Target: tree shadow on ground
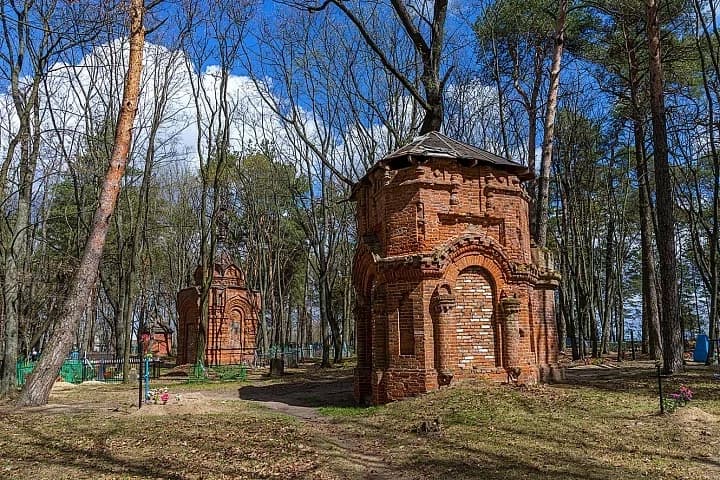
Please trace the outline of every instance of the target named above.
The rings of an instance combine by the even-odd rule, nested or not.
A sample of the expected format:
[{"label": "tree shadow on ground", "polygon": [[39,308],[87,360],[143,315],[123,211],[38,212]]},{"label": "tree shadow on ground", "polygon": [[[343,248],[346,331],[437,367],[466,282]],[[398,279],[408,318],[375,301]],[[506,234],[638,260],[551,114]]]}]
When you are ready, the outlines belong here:
[{"label": "tree shadow on ground", "polygon": [[[91,447],[84,447],[74,443],[72,436],[61,438],[46,434],[40,429],[29,424],[23,425],[20,429],[30,440],[37,451],[44,453],[32,456],[32,464],[36,466],[41,464],[50,467],[64,467],[74,469],[84,473],[92,471],[97,475],[129,476],[151,478],[164,478],[170,480],[181,480],[186,477],[172,471],[173,464],[159,462],[155,459],[122,458],[106,448],[104,444],[104,432],[97,432]],[[28,462],[31,460],[20,455],[16,458],[9,454],[5,459],[9,462]]]},{"label": "tree shadow on ground", "polygon": [[264,385],[251,385],[238,388],[239,399],[266,402],[279,402],[295,406],[316,408],[321,407],[347,407],[356,405],[353,396],[353,379],[352,374],[346,370],[338,374],[324,374],[320,372],[300,377],[294,379],[292,374],[285,376],[283,383],[268,383]]},{"label": "tree shadow on ground", "polygon": [[583,386],[588,386],[603,390],[621,392],[626,392],[630,390],[637,391],[643,391],[656,385],[656,376],[654,370],[647,366],[641,365],[635,366],[619,366],[615,368],[604,368],[600,366],[588,366],[567,368],[565,371],[565,379],[560,384]]},{"label": "tree shadow on ground", "polygon": [[[646,395],[656,395],[658,386],[657,371],[652,361],[619,363],[612,368],[597,366],[587,366],[566,368],[564,381],[558,383],[558,386],[584,386],[612,392],[629,392]],[[695,391],[705,393],[706,397],[720,392],[720,381],[714,378],[715,368],[697,364],[687,364],[684,372],[662,377],[665,392],[684,384],[692,385]]]}]

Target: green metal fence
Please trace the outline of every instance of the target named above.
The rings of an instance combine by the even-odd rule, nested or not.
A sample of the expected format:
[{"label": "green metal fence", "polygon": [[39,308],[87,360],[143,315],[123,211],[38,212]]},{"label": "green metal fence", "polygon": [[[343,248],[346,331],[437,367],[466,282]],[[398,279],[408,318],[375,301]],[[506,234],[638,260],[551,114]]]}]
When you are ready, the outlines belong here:
[{"label": "green metal fence", "polygon": [[27,376],[31,373],[35,366],[35,362],[29,361],[18,361],[16,367],[16,373],[17,385],[20,386],[24,385]]},{"label": "green metal fence", "polygon": [[[78,384],[89,380],[100,381],[108,383],[122,382],[123,363],[122,359],[102,360],[97,360],[93,361],[81,359],[68,359],[62,365],[59,375],[65,382]],[[33,371],[36,362],[27,360],[17,361],[16,371],[17,385],[22,386],[26,381],[28,375]],[[150,361],[150,378],[159,378],[160,374],[160,362],[156,361]],[[140,360],[137,358],[130,358],[130,367],[139,371],[139,364]]]},{"label": "green metal fence", "polygon": [[60,376],[65,382],[77,384],[81,383],[88,378],[92,378],[92,372],[87,372],[91,375],[85,376],[83,361],[79,360],[66,360],[63,364],[60,371]]},{"label": "green metal fence", "polygon": [[[81,360],[71,360],[65,361],[61,367],[59,376],[66,382],[78,384],[93,377],[94,373],[92,368],[85,366]],[[30,361],[17,361],[16,371],[17,385],[20,386],[24,385],[29,375],[33,370],[36,362]]]}]

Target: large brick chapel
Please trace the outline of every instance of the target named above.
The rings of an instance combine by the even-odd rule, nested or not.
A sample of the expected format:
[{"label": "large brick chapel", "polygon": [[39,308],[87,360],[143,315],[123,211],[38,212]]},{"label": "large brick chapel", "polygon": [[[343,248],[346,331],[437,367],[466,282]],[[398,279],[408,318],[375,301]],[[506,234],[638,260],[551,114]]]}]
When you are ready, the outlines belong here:
[{"label": "large brick chapel", "polygon": [[[243,273],[224,249],[220,248],[220,252],[213,262],[213,276],[210,287],[208,302],[208,330],[205,353],[205,365],[216,365],[239,364],[252,361],[255,355],[256,337],[259,319],[258,315],[261,299],[259,293],[247,288]],[[178,336],[177,365],[195,363],[200,319],[200,287],[203,277],[202,267],[198,266],[194,274],[194,285],[181,290],[177,295],[178,325]]]},{"label": "large brick chapel", "polygon": [[526,167],[432,131],[377,162],[353,188],[352,198],[357,202],[358,245],[353,264],[353,282],[356,293],[356,337],[358,362],[355,374],[355,395],[358,402],[379,404],[423,393],[460,379],[480,376],[500,381],[538,382],[559,375],[554,303],[554,291],[560,281],[548,252],[531,246],[528,216],[528,196],[520,182],[533,177]]}]

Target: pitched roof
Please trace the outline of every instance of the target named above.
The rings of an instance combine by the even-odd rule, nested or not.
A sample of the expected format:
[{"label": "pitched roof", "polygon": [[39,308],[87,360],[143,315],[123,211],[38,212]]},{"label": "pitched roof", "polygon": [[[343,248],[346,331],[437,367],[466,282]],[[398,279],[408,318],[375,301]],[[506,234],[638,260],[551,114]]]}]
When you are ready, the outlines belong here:
[{"label": "pitched roof", "polygon": [[407,156],[434,157],[443,157],[470,160],[475,160],[482,163],[504,167],[527,169],[522,165],[471,145],[460,142],[438,132],[430,132],[430,133],[417,137],[409,144],[384,157],[381,161]]},{"label": "pitched roof", "polygon": [[468,144],[460,142],[438,132],[431,132],[416,138],[410,143],[378,160],[357,183],[353,191],[366,179],[371,172],[378,168],[393,169],[407,167],[405,160],[413,164],[413,160],[433,158],[445,158],[459,160],[466,166],[475,166],[479,164],[489,165],[501,170],[507,171],[516,175],[523,180],[531,179],[533,176],[528,167]]}]

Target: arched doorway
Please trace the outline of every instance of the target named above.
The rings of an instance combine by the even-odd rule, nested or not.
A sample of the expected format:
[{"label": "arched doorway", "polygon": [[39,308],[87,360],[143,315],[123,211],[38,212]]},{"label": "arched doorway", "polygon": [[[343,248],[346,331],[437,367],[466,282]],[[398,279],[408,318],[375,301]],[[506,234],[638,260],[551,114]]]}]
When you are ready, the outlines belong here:
[{"label": "arched doorway", "polygon": [[499,359],[496,353],[496,334],[494,309],[495,305],[493,287],[487,273],[482,268],[475,266],[470,266],[461,271],[457,278],[454,288],[455,304],[454,311],[457,340],[457,366],[461,372],[470,373],[475,370],[482,370],[496,368]]}]

